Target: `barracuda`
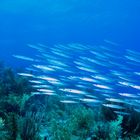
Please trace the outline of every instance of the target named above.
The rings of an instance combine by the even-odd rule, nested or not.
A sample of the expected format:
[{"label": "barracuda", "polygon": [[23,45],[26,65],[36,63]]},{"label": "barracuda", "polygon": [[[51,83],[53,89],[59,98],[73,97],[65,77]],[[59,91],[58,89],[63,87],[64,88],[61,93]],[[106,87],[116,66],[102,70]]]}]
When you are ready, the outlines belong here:
[{"label": "barracuda", "polygon": [[[76,43],[63,45],[60,44],[52,46],[51,47],[46,45],[41,44],[35,45],[28,44],[27,46],[31,48],[36,50],[37,54],[32,57],[25,56],[21,55],[12,55],[16,58],[23,60],[30,61],[32,64],[26,68],[27,72],[23,73],[17,73],[21,76],[25,76],[30,78],[29,82],[31,83],[33,87],[37,89],[38,92],[34,92],[33,94],[37,94],[54,95],[58,95],[62,98],[59,102],[66,103],[93,103],[91,104],[101,103],[105,107],[112,108],[118,114],[127,115],[127,112],[119,111],[117,110],[125,109],[125,106],[135,106],[135,111],[139,111],[140,101],[140,89],[139,80],[140,76],[139,72],[140,64],[140,53],[135,51],[129,50],[125,50],[123,54],[119,54],[119,52],[113,48],[111,48],[112,45],[119,46],[120,45],[111,41],[105,40],[104,41],[111,46],[109,47],[101,45],[98,46],[84,45]],[[130,89],[131,93],[123,92]],[[63,99],[64,98],[69,98],[69,100]],[[136,76],[138,78],[132,78]],[[33,72],[32,74],[29,72]]]}]

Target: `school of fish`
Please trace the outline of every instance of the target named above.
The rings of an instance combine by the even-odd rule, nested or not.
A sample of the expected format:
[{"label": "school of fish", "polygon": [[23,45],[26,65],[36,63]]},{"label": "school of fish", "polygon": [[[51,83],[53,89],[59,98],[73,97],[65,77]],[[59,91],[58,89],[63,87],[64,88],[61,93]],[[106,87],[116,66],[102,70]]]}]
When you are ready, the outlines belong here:
[{"label": "school of fish", "polygon": [[32,92],[33,95],[38,94],[44,94],[47,96],[60,96],[60,102],[67,104],[76,104],[80,103],[85,104],[91,106],[96,106],[101,105],[108,108],[111,108],[115,113],[123,115],[129,115],[128,108],[132,108],[135,112],[140,112],[140,52],[135,51],[128,49],[121,52],[116,48],[120,45],[104,39],[106,45],[96,45],[94,46],[75,43],[64,45],[60,44],[51,46],[47,46],[42,44],[33,45],[31,44],[27,44],[28,47],[34,49],[36,54],[34,57],[27,56],[14,54],[14,57],[25,61],[29,61],[29,67],[26,68],[26,72],[17,74],[21,76],[28,77],[30,82],[35,89],[36,87],[36,92]]}]

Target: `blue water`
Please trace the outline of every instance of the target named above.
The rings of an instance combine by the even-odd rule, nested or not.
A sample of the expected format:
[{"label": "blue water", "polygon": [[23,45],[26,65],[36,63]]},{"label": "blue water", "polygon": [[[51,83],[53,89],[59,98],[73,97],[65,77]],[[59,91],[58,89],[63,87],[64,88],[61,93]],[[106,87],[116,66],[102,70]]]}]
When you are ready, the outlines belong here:
[{"label": "blue water", "polygon": [[46,45],[61,43],[63,44],[75,42],[92,45],[97,44],[102,44],[104,39],[107,39],[114,42],[121,44],[121,47],[118,47],[118,50],[130,48],[135,50],[140,51],[140,15],[139,17],[140,9],[140,0],[105,0],[52,0],[19,0],[1,0],[0,3],[0,59],[4,60],[7,64],[12,66],[19,65],[17,61],[13,57],[12,59],[12,54],[31,54],[30,50],[26,46],[27,43],[35,44],[38,43],[48,44]]}]

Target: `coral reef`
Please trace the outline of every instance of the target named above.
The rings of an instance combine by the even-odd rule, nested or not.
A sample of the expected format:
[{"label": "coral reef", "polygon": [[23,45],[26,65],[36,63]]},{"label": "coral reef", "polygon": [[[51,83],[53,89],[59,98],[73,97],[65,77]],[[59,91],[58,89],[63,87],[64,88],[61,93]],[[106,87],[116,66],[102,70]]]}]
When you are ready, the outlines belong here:
[{"label": "coral reef", "polygon": [[11,68],[7,68],[0,64],[0,140],[112,140],[125,139],[123,140],[133,139],[135,140],[140,139],[140,114],[132,110],[132,114],[128,116],[122,116],[114,114],[111,109],[107,109],[102,106],[95,107],[91,107],[80,104],[64,104],[59,101],[60,96],[36,95],[32,96],[31,93],[34,90],[29,83],[27,78],[19,77]]}]

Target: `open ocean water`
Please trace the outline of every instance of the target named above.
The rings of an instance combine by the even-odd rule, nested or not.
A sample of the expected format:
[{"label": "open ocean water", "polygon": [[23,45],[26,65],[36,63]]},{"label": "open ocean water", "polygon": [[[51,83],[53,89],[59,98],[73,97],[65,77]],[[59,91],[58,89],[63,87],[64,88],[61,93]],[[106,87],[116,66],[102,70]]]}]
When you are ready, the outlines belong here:
[{"label": "open ocean water", "polygon": [[5,64],[0,66],[0,140],[124,140],[140,140],[140,15],[140,0],[105,0],[40,0],[0,0],[0,60]]}]

